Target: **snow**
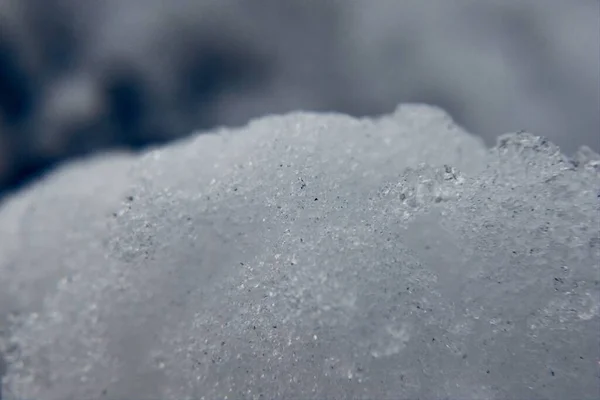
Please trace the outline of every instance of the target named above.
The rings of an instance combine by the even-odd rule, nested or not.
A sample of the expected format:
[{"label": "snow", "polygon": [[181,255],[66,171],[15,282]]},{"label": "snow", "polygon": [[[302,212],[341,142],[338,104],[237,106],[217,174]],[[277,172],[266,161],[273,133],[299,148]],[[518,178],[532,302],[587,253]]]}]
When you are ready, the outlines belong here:
[{"label": "snow", "polygon": [[586,147],[570,159],[545,139],[526,133],[504,135],[492,150],[456,125],[442,110],[422,105],[402,105],[391,115],[375,119],[356,119],[337,114],[298,113],[262,118],[241,129],[205,133],[138,156],[113,155],[74,163],[6,201],[0,209],[0,345],[5,372],[2,389],[3,399],[160,398],[164,399],[265,398],[453,398],[476,399],[535,398],[593,398],[598,394],[600,306],[600,157]]}]

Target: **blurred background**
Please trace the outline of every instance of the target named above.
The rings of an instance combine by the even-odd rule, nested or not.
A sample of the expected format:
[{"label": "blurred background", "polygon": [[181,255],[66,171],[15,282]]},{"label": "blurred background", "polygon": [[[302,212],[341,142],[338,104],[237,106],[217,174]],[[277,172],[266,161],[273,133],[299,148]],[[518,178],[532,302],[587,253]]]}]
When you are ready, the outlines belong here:
[{"label": "blurred background", "polygon": [[423,102],[443,107],[460,124],[492,145],[500,133],[525,130],[548,137],[570,154],[583,144],[600,150],[600,0],[57,0],[0,0],[0,193],[9,191],[70,157],[116,148],[138,149],[218,126],[237,126],[261,115],[297,110],[334,111],[359,116],[371,116],[391,112],[400,102]]}]

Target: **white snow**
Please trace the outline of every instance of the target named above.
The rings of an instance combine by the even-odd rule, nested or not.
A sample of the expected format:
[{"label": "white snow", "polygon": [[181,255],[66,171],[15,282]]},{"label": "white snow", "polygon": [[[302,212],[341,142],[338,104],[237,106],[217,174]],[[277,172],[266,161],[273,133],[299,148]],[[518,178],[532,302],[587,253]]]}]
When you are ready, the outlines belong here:
[{"label": "white snow", "polygon": [[508,398],[594,398],[598,389],[600,277],[599,156],[584,148],[572,161],[546,140],[526,133],[502,136],[493,150],[486,149],[481,140],[457,127],[441,110],[420,105],[403,105],[392,115],[373,120],[330,114],[299,113],[257,120],[240,130],[208,133],[135,157],[111,156],[71,165],[3,203],[0,211],[0,345],[5,372],[2,387],[3,399],[61,399],[407,398],[503,399]]}]

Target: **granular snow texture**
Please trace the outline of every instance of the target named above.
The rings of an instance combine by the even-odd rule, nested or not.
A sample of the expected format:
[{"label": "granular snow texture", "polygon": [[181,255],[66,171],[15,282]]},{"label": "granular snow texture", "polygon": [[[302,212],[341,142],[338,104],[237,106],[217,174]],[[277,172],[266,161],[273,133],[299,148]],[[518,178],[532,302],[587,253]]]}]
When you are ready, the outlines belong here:
[{"label": "granular snow texture", "polygon": [[137,156],[112,155],[65,166],[40,183],[9,198],[0,209],[0,367],[4,399],[215,399],[219,398],[354,399],[442,398],[469,399],[597,399],[599,382],[600,274],[600,156],[585,148],[569,159],[552,143],[528,133],[503,135],[493,149],[486,149],[481,140],[463,131],[441,110],[420,105],[402,105],[390,117],[357,120],[343,115],[302,113],[259,119],[240,130],[207,133]]}]

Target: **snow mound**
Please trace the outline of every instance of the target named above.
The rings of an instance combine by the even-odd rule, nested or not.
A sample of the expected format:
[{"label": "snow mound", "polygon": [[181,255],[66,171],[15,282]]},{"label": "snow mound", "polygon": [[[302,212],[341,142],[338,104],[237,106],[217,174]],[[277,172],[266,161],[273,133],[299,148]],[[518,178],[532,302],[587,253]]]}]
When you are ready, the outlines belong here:
[{"label": "snow mound", "polygon": [[572,159],[562,155],[555,145],[528,133],[504,135],[492,150],[454,124],[442,110],[420,105],[402,105],[390,117],[357,120],[343,115],[302,113],[260,119],[239,130],[208,133],[135,157],[113,156],[64,167],[44,181],[6,201],[0,209],[0,365],[4,399],[22,399],[379,398],[453,398],[476,399],[535,398],[592,398],[597,395],[600,311],[599,156],[584,148]]}]

